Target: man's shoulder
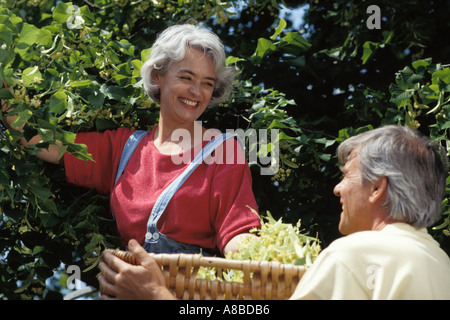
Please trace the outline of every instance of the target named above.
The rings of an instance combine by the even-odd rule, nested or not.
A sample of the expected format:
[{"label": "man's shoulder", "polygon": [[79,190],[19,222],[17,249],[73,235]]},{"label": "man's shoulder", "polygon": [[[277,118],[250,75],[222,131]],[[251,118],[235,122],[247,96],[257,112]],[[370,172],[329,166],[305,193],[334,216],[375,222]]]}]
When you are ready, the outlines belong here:
[{"label": "man's shoulder", "polygon": [[332,242],[327,249],[330,252],[347,253],[352,255],[367,252],[367,250],[375,251],[379,250],[384,251],[395,251],[400,244],[403,249],[405,245],[410,243],[411,235],[401,232],[400,233],[390,227],[386,230],[376,231],[373,230],[356,232],[352,234],[341,237]]},{"label": "man's shoulder", "polygon": [[445,256],[445,254],[438,244],[429,234],[425,229],[417,229],[410,225],[402,223],[390,224],[380,231],[363,231],[342,237],[336,240],[328,246],[327,251],[333,255],[338,255],[346,259],[352,257],[372,255],[373,256],[381,256],[385,257],[389,256],[398,258],[402,257],[406,258],[411,257],[427,256],[431,254],[434,256]]}]

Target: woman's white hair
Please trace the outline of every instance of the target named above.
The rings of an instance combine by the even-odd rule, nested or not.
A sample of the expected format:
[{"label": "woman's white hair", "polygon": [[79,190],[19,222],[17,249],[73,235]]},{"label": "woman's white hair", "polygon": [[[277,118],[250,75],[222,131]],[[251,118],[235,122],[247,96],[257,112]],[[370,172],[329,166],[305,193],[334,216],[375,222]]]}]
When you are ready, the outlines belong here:
[{"label": "woman's white hair", "polygon": [[416,130],[397,125],[389,125],[354,136],[344,141],[338,148],[337,155],[340,163],[345,164],[351,152],[355,151],[359,157],[360,170],[363,182],[372,182],[381,177],[386,177],[388,181],[388,195],[383,206],[390,214],[391,218],[403,220],[416,227],[428,227],[439,220],[441,216],[441,208],[448,166],[445,150],[439,143],[433,141],[421,134]]},{"label": "woman's white hair", "polygon": [[218,36],[212,32],[202,27],[192,24],[181,24],[172,26],[163,31],[159,36],[152,47],[150,56],[141,69],[141,75],[143,79],[144,88],[149,97],[155,102],[160,103],[160,89],[158,85],[152,81],[152,75],[154,71],[164,75],[173,62],[181,61],[185,56],[187,50],[192,48],[203,52],[212,62],[215,70],[216,80],[214,90],[209,105],[215,105],[227,100],[232,90],[232,84],[236,71],[236,67],[227,67],[224,47]]}]

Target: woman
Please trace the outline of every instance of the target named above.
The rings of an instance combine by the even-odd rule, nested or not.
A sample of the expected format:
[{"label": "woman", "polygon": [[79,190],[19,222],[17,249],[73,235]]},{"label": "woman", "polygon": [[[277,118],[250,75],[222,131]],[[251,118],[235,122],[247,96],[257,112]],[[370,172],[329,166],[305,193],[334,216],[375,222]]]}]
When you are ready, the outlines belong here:
[{"label": "woman", "polygon": [[[187,24],[173,26],[164,31],[153,45],[150,58],[141,69],[145,89],[151,99],[160,104],[160,119],[158,124],[144,136],[132,154],[123,172],[116,183],[115,179],[123,148],[134,131],[126,128],[110,131],[77,134],[76,143],[85,144],[95,160],[85,163],[67,152],[63,158],[67,181],[74,184],[91,188],[97,188],[98,192],[111,195],[111,206],[123,244],[135,239],[151,252],[196,252],[225,254],[236,249],[240,239],[248,235],[248,229],[260,226],[259,218],[250,210],[257,208],[251,187],[251,175],[247,164],[236,161],[217,161],[211,164],[201,163],[191,174],[175,193],[165,209],[155,215],[152,211],[159,195],[188,167],[186,163],[176,164],[172,156],[189,155],[191,159],[210,141],[195,132],[206,132],[196,121],[208,106],[226,100],[230,91],[234,73],[233,68],[226,67],[223,45],[217,36],[209,31],[194,25]],[[58,162],[58,151],[55,145],[47,151],[43,151],[39,156],[50,162]],[[242,151],[236,139],[230,139],[225,142],[231,144],[234,157],[242,156]],[[172,138],[180,131],[188,133],[189,141]],[[227,157],[228,147],[216,153],[215,157]],[[39,136],[28,143],[35,143]]]}]

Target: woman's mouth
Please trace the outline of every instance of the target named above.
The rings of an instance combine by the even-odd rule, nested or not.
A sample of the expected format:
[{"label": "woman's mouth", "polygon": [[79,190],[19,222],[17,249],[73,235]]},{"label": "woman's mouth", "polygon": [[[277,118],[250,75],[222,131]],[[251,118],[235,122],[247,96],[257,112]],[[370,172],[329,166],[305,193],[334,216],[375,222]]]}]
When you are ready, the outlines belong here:
[{"label": "woman's mouth", "polygon": [[198,103],[198,101],[194,101],[183,98],[179,98],[180,101],[188,106],[193,108],[197,107]]}]

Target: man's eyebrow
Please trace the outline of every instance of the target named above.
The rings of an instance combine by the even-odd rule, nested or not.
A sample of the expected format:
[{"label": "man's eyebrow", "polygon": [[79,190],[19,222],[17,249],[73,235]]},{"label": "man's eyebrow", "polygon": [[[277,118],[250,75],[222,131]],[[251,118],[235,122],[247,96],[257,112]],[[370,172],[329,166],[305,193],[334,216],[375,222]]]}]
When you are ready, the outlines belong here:
[{"label": "man's eyebrow", "polygon": [[[192,75],[195,76],[197,75],[192,71],[187,69],[182,69],[178,71],[177,74],[183,73],[187,73]],[[210,80],[216,82],[216,78],[212,77],[205,77],[205,79]]]}]

